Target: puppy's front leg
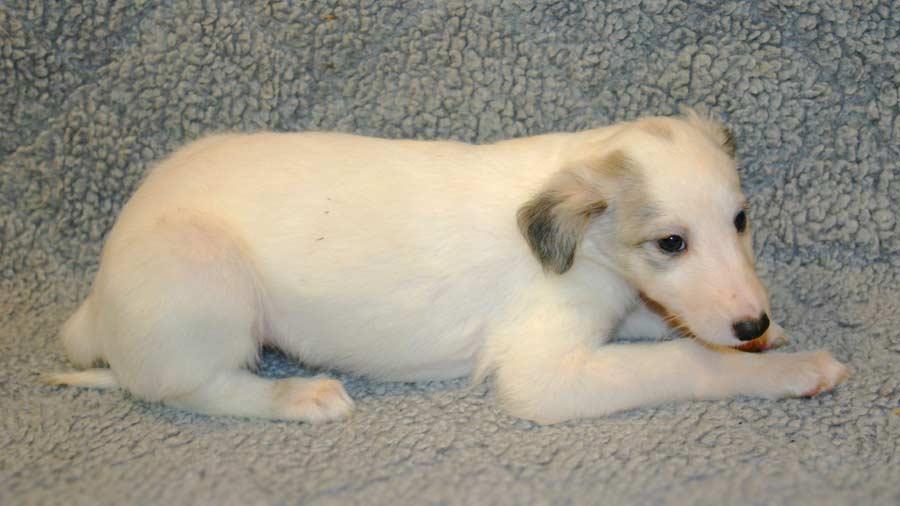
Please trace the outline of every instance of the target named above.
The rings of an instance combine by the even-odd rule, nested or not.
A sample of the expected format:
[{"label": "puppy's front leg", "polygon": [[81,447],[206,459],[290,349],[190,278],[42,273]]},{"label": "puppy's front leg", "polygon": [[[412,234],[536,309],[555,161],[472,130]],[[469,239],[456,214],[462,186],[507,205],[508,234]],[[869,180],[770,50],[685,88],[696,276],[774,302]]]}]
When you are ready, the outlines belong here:
[{"label": "puppy's front leg", "polygon": [[770,398],[809,396],[832,389],[849,375],[849,370],[825,352],[752,354],[731,350],[712,349],[690,338],[657,344],[605,345],[596,350],[581,345],[567,350],[554,345],[561,352],[542,357],[525,353],[512,353],[496,368],[497,379],[501,394],[512,414],[541,423],[554,423],[578,417],[598,416],[622,410],[671,401],[698,399],[721,399],[739,395],[746,395]]}]

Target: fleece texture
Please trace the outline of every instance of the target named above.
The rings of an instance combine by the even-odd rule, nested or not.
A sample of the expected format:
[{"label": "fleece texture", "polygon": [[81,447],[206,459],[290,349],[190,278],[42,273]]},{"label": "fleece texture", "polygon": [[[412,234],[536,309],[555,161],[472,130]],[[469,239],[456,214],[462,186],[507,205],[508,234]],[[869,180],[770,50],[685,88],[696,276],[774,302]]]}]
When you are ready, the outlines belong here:
[{"label": "fleece texture", "polygon": [[[898,223],[900,136],[900,3],[889,1],[637,1],[595,2],[383,0],[293,2],[277,0],[58,1],[4,0],[0,5],[0,503],[5,504],[785,504],[900,504],[900,229]],[[553,131],[573,131],[650,114],[675,114],[681,105],[691,105],[725,121],[735,133],[745,191],[750,196],[760,271],[771,292],[775,316],[791,334],[789,351],[827,348],[856,371],[837,391],[808,400],[769,401],[749,399],[671,404],[543,428],[515,419],[497,409],[489,383],[469,390],[464,380],[417,384],[383,384],[341,375],[358,406],[351,420],[320,426],[195,415],[136,401],[123,392],[41,387],[36,373],[70,368],[56,339],[57,329],[88,291],[105,234],[149,166],[180,145],[215,131],[328,130],[385,136],[482,142]],[[313,374],[273,351],[264,354],[263,373],[274,377]]]}]

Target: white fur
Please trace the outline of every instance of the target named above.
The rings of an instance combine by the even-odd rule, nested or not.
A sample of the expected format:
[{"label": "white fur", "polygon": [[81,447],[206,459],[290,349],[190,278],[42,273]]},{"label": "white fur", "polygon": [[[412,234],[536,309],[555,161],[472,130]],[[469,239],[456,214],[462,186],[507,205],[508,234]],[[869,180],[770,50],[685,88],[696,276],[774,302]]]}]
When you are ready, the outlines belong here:
[{"label": "white fur", "polygon": [[[47,377],[49,382],[101,387],[119,385],[141,398],[208,413],[321,421],[346,416],[353,405],[338,381],[323,379],[266,380],[251,373],[260,346],[269,342],[310,365],[349,371],[384,380],[425,380],[494,373],[502,402],[517,416],[548,423],[678,399],[716,399],[742,394],[766,396],[805,395],[833,388],[848,371],[826,354],[752,354],[712,348],[741,344],[730,333],[731,322],[769,309],[765,292],[755,274],[748,237],[738,237],[731,221],[742,200],[734,163],[720,147],[715,124],[689,113],[685,119],[656,118],[573,134],[553,134],[478,146],[452,142],[395,141],[326,133],[214,135],[180,150],[155,168],[123,210],[106,243],[92,293],[64,327],[61,337],[71,360],[82,368],[106,361],[111,369]],[[611,204],[585,226],[571,269],[561,274],[543,271],[516,223],[517,211],[561,171],[592,163],[618,149],[646,170],[640,189],[662,209],[664,220],[648,224],[657,237],[685,229],[692,240],[690,252],[677,261],[657,257],[652,244],[626,245],[621,234],[638,232],[615,183],[590,182]],[[603,345],[613,334],[658,337],[673,330],[639,301],[640,292],[669,308],[698,338],[654,344]],[[661,127],[672,134],[671,140],[647,132]]]}]

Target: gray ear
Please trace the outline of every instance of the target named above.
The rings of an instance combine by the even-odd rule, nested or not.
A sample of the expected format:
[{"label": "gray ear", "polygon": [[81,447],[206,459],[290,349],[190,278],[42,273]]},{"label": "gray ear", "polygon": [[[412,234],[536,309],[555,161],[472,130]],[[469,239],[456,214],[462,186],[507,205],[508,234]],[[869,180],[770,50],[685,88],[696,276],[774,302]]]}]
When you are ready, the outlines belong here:
[{"label": "gray ear", "polygon": [[562,274],[569,270],[573,263],[577,247],[583,235],[590,217],[602,213],[607,207],[607,203],[600,198],[585,199],[585,193],[591,193],[586,183],[572,173],[559,173],[547,187],[519,209],[517,216],[520,229],[535,256],[546,271]]},{"label": "gray ear", "polygon": [[618,188],[626,181],[639,181],[640,169],[623,151],[617,150],[601,156],[592,155],[571,164],[570,168],[557,172],[539,193],[520,208],[517,215],[519,228],[534,254],[545,270],[560,274],[567,272],[573,264],[577,248],[591,218],[602,214],[607,210],[609,199],[619,192]]}]

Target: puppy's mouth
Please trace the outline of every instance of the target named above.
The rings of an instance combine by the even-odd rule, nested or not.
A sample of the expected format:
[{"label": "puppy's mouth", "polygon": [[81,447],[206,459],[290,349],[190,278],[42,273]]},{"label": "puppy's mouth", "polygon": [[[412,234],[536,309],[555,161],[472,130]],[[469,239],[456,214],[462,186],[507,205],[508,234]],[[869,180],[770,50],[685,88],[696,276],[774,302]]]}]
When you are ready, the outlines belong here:
[{"label": "puppy's mouth", "polygon": [[662,304],[646,295],[646,294],[640,291],[639,296],[646,307],[661,317],[673,328],[684,334],[685,336],[697,339],[702,341],[678,315],[670,311]]},{"label": "puppy's mouth", "polygon": [[753,340],[733,345],[725,345],[709,342],[701,338],[675,313],[669,310],[662,304],[648,296],[644,293],[640,291],[639,296],[646,307],[663,318],[672,328],[680,332],[686,337],[692,338],[705,346],[716,348],[733,349],[748,352],[760,352],[769,348],[768,343],[770,331],[768,331],[761,336]]}]

